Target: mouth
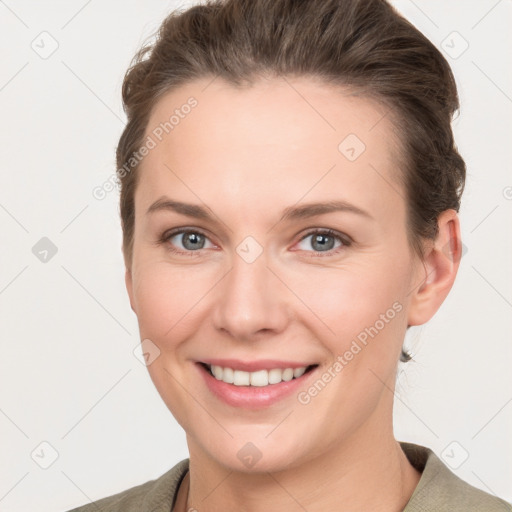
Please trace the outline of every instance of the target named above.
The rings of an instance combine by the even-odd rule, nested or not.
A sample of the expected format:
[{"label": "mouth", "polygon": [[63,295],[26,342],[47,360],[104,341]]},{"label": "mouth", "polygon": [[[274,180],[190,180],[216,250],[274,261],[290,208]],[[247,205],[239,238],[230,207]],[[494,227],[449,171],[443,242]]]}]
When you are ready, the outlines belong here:
[{"label": "mouth", "polygon": [[196,362],[196,367],[205,385],[206,392],[213,398],[223,404],[237,409],[254,410],[263,410],[298,395],[300,391],[308,388],[318,372],[319,363],[303,366],[296,364],[282,368],[276,368],[271,364],[266,368],[260,368],[263,364],[268,365],[268,362],[261,362],[245,365],[247,366],[260,366],[256,371],[246,371],[231,367],[240,365],[232,362],[232,366],[222,366],[204,362]]},{"label": "mouth", "polygon": [[239,387],[265,387],[278,385],[283,382],[287,382],[298,379],[314,370],[319,364],[313,364],[305,366],[285,367],[273,367],[265,368],[254,371],[246,371],[228,366],[224,366],[199,362],[198,364],[204,368],[209,374],[212,377],[219,381]]}]

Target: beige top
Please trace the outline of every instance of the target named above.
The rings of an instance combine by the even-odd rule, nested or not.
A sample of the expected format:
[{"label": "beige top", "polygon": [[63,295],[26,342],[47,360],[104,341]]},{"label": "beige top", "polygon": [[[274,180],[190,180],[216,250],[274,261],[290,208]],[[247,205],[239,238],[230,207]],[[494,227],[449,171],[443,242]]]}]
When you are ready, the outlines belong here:
[{"label": "beige top", "polygon": [[[400,442],[402,449],[413,466],[422,473],[420,480],[403,512],[512,512],[512,505],[492,495],[473,487],[452,473],[430,449],[416,444]],[[173,512],[175,505],[183,506],[187,498],[189,459],[184,459],[167,472],[158,478],[113,495],[74,509],[67,512]],[[179,487],[183,481],[185,492],[180,493],[180,500],[183,504],[176,503]]]}]

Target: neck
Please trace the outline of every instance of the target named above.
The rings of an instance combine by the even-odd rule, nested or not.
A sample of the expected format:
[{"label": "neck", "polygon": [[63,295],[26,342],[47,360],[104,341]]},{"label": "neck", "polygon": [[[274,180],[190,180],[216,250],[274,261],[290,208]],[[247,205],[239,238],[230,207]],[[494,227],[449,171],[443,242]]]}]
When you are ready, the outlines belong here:
[{"label": "neck", "polygon": [[193,442],[189,439],[190,463],[190,485],[186,511],[191,508],[205,512],[216,512],[240,509],[249,512],[261,512],[271,510],[292,510],[314,512],[329,510],[371,510],[377,512],[398,512],[404,509],[419,480],[421,475],[410,463],[392,433],[392,417],[388,418],[387,428],[383,428],[382,417],[377,409],[374,415],[363,425],[341,442],[329,449],[328,453],[322,453],[293,468],[270,472],[243,473],[228,469],[209,457]]}]

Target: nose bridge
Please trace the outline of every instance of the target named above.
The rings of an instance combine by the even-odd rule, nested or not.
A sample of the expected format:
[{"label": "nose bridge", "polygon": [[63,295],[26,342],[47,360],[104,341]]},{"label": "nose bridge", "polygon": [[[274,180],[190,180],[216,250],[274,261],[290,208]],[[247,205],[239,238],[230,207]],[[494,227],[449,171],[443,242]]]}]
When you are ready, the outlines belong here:
[{"label": "nose bridge", "polygon": [[217,328],[227,331],[236,339],[249,339],[264,331],[278,331],[284,328],[286,321],[286,310],[283,298],[280,294],[276,276],[266,267],[271,265],[268,255],[264,248],[253,239],[247,237],[236,249],[232,256],[232,267],[223,280],[216,303],[215,322]]}]

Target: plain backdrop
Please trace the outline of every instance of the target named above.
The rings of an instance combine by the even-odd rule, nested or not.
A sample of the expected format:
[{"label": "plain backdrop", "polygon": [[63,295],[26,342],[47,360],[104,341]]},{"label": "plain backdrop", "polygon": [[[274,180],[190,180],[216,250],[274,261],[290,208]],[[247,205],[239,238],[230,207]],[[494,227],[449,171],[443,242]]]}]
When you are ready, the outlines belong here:
[{"label": "plain backdrop", "polygon": [[[98,201],[91,191],[111,178],[115,170],[114,152],[125,121],[121,103],[121,79],[135,51],[171,10],[188,3],[158,0],[60,1],[0,0],[1,66],[0,70],[1,168],[0,209],[1,236],[0,267],[0,511],[60,512],[158,477],[188,455],[184,433],[165,406],[137,355],[138,327],[125,291],[117,190]],[[457,77],[462,111],[454,122],[456,141],[469,169],[460,217],[465,251],[454,288],[434,319],[424,326],[411,329],[406,341],[414,353],[414,361],[400,367],[396,394],[395,437],[431,447],[458,475],[473,485],[512,501],[512,270],[512,174],[510,169],[512,121],[511,37],[512,7],[511,0],[396,0],[392,3],[444,53]]]}]

